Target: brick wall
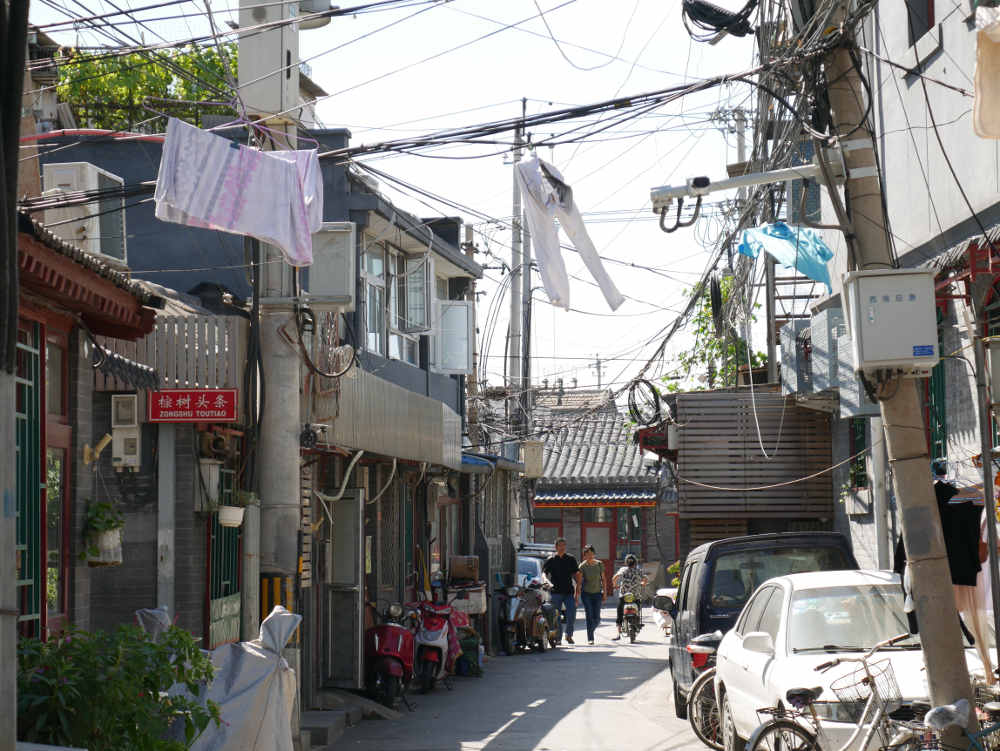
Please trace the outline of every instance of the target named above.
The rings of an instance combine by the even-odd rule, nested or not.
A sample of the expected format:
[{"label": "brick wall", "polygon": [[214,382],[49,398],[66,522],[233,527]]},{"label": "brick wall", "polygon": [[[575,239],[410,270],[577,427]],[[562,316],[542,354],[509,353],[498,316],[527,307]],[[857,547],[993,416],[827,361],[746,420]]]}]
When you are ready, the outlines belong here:
[{"label": "brick wall", "polygon": [[[176,445],[175,564],[175,605],[178,618],[177,624],[196,635],[201,635],[204,630],[205,608],[207,600],[208,546],[208,517],[204,514],[195,514],[194,506],[196,496],[195,485],[197,481],[193,425],[176,425]],[[152,578],[155,584],[155,567]]]},{"label": "brick wall", "polygon": [[84,444],[94,445],[93,412],[93,392],[94,376],[90,361],[90,346],[86,336],[78,327],[70,337],[68,352],[68,406],[70,423],[73,427],[72,450],[70,465],[71,481],[71,532],[69,549],[70,561],[69,584],[69,620],[73,625],[83,629],[90,629],[90,581],[91,569],[78,558],[83,548],[82,538],[87,500],[94,497],[95,477],[91,467],[85,466],[82,460]]},{"label": "brick wall", "polygon": [[[112,497],[120,506],[126,519],[123,534],[123,562],[121,566],[90,569],[90,629],[110,629],[118,624],[133,622],[136,609],[159,606],[156,595],[158,541],[157,536],[157,463],[158,425],[144,423],[141,428],[141,466],[138,472],[115,472],[111,465],[110,446],[102,455],[96,482],[96,497]],[[175,588],[175,607],[178,625],[200,637],[204,633],[207,578],[207,516],[194,513],[196,467],[193,426],[179,424],[176,429]],[[93,397],[93,440],[110,431],[110,393],[95,393]]]}]

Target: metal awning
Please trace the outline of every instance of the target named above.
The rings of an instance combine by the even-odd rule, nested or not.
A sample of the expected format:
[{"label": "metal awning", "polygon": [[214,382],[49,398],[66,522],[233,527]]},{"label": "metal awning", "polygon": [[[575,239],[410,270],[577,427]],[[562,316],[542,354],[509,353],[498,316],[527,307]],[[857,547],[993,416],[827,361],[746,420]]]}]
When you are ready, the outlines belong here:
[{"label": "metal awning", "polygon": [[463,452],[461,472],[479,474],[487,474],[492,472],[494,468],[507,471],[523,473],[525,469],[524,463],[512,461],[501,456],[492,454]]},{"label": "metal awning", "polygon": [[629,507],[655,507],[657,503],[657,493],[655,488],[616,489],[584,489],[573,491],[537,490],[534,497],[535,507],[558,508]]}]

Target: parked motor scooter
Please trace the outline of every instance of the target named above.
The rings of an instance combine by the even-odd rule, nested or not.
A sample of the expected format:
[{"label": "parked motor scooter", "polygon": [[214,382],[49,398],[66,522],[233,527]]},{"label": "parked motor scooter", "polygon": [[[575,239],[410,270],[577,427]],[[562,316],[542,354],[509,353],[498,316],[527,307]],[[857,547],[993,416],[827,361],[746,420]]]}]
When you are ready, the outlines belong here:
[{"label": "parked motor scooter", "polygon": [[415,615],[416,623],[414,643],[415,647],[414,669],[420,692],[425,693],[433,689],[437,680],[445,678],[449,646],[450,617],[452,610],[450,605],[425,601],[418,604]]},{"label": "parked motor scooter", "polygon": [[508,587],[505,591],[507,599],[505,604],[501,635],[503,648],[510,655],[526,649],[533,649],[544,652],[547,647],[556,645],[558,636],[558,614],[550,602],[545,601],[543,583],[536,578],[526,588]]},{"label": "parked motor scooter", "polygon": [[409,709],[404,692],[414,676],[414,635],[402,622],[404,610],[398,602],[389,605],[380,623],[366,630],[365,639],[366,689],[372,698],[390,708],[394,707],[400,697]]},{"label": "parked motor scooter", "polygon": [[665,596],[670,598],[672,601],[676,599],[677,588],[661,588],[656,591],[656,595],[653,602],[653,618],[654,622],[663,634],[664,638],[669,639],[673,624],[673,619],[668,610],[662,610],[656,607],[657,598]]}]

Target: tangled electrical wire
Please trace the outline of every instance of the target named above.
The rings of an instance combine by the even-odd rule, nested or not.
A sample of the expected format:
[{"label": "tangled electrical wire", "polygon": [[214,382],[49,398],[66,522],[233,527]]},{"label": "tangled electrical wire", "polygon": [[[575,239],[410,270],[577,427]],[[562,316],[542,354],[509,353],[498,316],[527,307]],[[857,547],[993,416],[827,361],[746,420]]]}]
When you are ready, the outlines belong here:
[{"label": "tangled electrical wire", "polygon": [[[682,0],[682,16],[685,27],[692,39],[701,42],[715,41],[722,33],[740,37],[747,36],[755,31],[749,20],[758,5],[758,0],[749,0],[741,10],[735,12],[726,10],[704,0]],[[701,32],[692,30],[692,25]]]}]

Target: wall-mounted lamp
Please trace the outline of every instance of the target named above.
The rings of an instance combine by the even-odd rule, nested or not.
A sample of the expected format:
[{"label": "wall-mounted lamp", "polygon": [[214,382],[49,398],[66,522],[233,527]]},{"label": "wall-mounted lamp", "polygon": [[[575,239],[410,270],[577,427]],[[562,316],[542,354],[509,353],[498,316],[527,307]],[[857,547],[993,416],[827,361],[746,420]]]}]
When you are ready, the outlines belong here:
[{"label": "wall-mounted lamp", "polygon": [[89,465],[97,461],[102,452],[112,440],[112,436],[106,433],[92,449],[88,444],[84,443],[83,454],[83,460],[85,465]]}]

